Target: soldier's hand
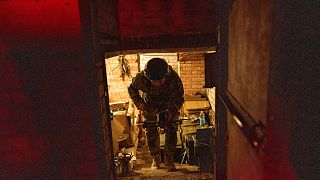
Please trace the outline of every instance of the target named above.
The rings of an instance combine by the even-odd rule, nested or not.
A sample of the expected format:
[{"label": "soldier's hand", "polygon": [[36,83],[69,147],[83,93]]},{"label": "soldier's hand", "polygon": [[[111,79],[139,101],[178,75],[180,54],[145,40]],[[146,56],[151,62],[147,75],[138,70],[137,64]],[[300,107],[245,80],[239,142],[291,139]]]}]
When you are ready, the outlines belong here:
[{"label": "soldier's hand", "polygon": [[151,107],[144,103],[141,103],[139,107],[139,110],[144,111],[150,111]]},{"label": "soldier's hand", "polygon": [[142,111],[145,111],[146,107],[146,104],[145,103],[141,103],[138,109]]}]

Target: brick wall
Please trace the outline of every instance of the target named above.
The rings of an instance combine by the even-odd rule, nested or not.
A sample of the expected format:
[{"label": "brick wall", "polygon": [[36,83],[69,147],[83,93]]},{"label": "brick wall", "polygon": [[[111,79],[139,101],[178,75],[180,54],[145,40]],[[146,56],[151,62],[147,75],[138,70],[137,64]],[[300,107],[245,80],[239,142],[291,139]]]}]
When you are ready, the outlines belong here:
[{"label": "brick wall", "polygon": [[[147,61],[155,57],[159,57],[165,59],[172,68],[179,73],[185,89],[185,94],[194,94],[200,92],[205,94],[207,89],[203,88],[204,85],[204,56],[199,54],[193,55],[179,55],[179,62],[177,53],[150,53],[148,54],[141,54],[138,56],[137,54],[127,55],[124,56],[127,61],[130,68],[131,76],[134,77],[138,71],[138,67],[140,66],[140,69],[143,70]],[[119,57],[118,56],[106,59],[106,65],[108,84],[109,94],[109,98],[110,102],[126,101],[130,100],[129,96],[127,92],[127,88],[131,82],[131,78],[126,76],[124,79],[120,76]]]},{"label": "brick wall", "polygon": [[178,72],[178,64],[177,53],[151,53],[149,54],[144,54],[140,55],[140,59],[141,69],[144,69],[145,65],[150,59],[158,57],[161,58],[165,59],[169,65],[171,65],[174,70]]},{"label": "brick wall", "polygon": [[[132,78],[127,76],[122,77],[121,74],[121,68],[119,62],[119,56],[117,56],[110,58],[106,59],[106,67],[108,84],[109,98],[110,103],[114,102],[118,102],[127,101],[130,99],[127,91],[127,87],[128,87],[132,80]],[[131,75],[133,77],[137,74],[138,70],[138,55],[134,54],[136,55],[125,55],[124,58],[127,62],[128,63]]]},{"label": "brick wall", "polygon": [[194,94],[198,92],[205,93],[206,93],[206,90],[207,89],[203,88],[205,79],[204,68],[204,56],[201,54],[195,54],[191,55],[183,54],[179,56],[180,68],[180,76],[182,80],[184,86],[185,92],[185,94]]}]

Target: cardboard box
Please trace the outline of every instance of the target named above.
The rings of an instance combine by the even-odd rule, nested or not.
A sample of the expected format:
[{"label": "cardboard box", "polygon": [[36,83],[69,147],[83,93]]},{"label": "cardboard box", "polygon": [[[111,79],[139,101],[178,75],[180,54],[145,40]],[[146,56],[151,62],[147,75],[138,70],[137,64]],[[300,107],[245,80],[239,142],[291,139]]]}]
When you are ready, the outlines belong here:
[{"label": "cardboard box", "polygon": [[126,110],[122,111],[119,111],[113,112],[113,120],[111,120],[118,123],[124,128],[122,132],[125,133],[130,133],[130,128],[128,123],[127,112]]},{"label": "cardboard box", "polygon": [[209,111],[211,107],[209,101],[205,100],[198,100],[196,101],[185,101],[184,105],[183,109],[184,107],[184,114],[188,116],[188,115],[192,114],[196,114],[202,112],[200,111],[207,112]]}]

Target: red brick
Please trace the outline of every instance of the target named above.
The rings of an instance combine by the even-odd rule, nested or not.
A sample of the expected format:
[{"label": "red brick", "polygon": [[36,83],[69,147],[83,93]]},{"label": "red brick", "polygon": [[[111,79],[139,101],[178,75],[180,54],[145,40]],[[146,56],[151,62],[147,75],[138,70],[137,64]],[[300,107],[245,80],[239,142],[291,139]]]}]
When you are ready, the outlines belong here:
[{"label": "red brick", "polygon": [[194,82],[201,83],[203,83],[203,80],[205,79],[201,78],[192,78],[190,79]]},{"label": "red brick", "polygon": [[201,73],[201,72],[194,70],[192,70],[191,73],[192,75]]},{"label": "red brick", "polygon": [[203,85],[192,85],[192,88],[199,88],[199,89],[203,88]]}]

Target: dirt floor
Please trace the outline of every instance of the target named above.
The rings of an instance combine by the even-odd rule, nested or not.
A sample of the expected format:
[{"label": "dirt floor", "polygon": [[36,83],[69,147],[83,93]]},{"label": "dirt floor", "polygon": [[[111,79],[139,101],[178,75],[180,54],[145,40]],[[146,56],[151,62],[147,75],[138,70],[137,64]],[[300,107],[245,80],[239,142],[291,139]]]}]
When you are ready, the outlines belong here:
[{"label": "dirt floor", "polygon": [[212,180],[213,178],[213,173],[209,172],[200,172],[197,167],[198,166],[191,166],[187,164],[183,164],[175,163],[177,170],[173,172],[168,172],[166,171],[163,163],[161,165],[162,169],[151,170],[150,167],[152,163],[152,158],[149,153],[148,150],[147,144],[143,140],[139,145],[137,149],[137,159],[133,165],[133,169],[130,173],[122,175],[118,175],[116,179],[123,180],[138,180],[142,179],[151,180],[165,180],[163,179],[170,180]]}]

